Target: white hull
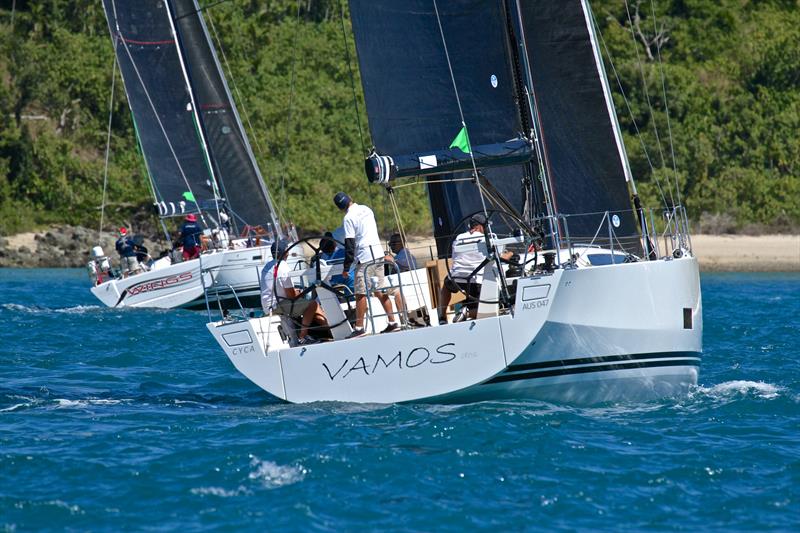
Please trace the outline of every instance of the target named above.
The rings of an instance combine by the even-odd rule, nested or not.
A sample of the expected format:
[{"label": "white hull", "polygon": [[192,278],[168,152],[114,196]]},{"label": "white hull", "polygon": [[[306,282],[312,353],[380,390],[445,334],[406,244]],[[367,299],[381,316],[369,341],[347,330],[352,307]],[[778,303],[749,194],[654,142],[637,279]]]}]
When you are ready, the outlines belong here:
[{"label": "white hull", "polygon": [[697,259],[686,258],[561,270],[518,280],[514,313],[458,323],[292,348],[277,335],[277,319],[267,316],[246,321],[209,323],[208,328],[239,371],[266,391],[288,402],[336,401],[385,403],[414,401],[459,402],[504,398],[527,398],[581,404],[615,401],[636,401],[683,394],[696,383],[702,347],[702,315]]},{"label": "white hull", "polygon": [[259,273],[264,264],[272,258],[269,246],[235,250],[226,250],[203,254],[200,258],[173,264],[167,267],[140,273],[126,278],[109,280],[91,288],[92,293],[105,305],[111,307],[171,308],[206,309],[206,299],[203,293],[208,292],[209,306],[218,307],[243,306],[248,307],[259,305]]}]

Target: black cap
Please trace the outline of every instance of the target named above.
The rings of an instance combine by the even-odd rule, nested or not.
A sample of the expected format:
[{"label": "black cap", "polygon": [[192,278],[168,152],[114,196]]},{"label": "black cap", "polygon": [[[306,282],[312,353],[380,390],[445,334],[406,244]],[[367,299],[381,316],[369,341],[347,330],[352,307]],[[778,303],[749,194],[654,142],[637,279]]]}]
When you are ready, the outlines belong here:
[{"label": "black cap", "polygon": [[486,226],[487,220],[485,216],[480,213],[476,213],[470,217],[469,222],[469,226],[470,228],[474,227],[478,225]]},{"label": "black cap", "polygon": [[288,249],[290,242],[284,239],[277,239],[272,243],[271,247],[271,251],[273,259],[277,260],[281,259]]},{"label": "black cap", "polygon": [[351,198],[347,194],[343,192],[339,192],[334,196],[333,200],[338,209],[345,210],[349,206],[351,202]]}]

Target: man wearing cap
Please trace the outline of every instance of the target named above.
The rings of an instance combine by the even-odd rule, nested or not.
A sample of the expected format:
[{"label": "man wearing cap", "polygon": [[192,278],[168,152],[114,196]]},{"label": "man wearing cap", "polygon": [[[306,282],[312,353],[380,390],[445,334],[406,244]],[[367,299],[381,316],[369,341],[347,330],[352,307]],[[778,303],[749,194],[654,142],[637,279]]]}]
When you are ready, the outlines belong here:
[{"label": "man wearing cap", "polygon": [[[369,207],[354,203],[349,196],[343,192],[338,192],[334,197],[334,202],[338,209],[344,213],[343,225],[345,233],[345,258],[342,275],[346,278],[350,275],[348,270],[355,260],[356,266],[354,281],[354,293],[356,297],[356,318],[355,327],[350,337],[364,336],[364,319],[367,309],[367,301],[366,276],[377,282],[375,289],[383,286],[385,282],[383,265],[369,266],[383,261],[385,255],[381,243],[373,211]],[[395,319],[389,294],[376,289],[373,294],[379,299],[388,319],[389,323],[382,333],[398,330],[399,326]]]},{"label": "man wearing cap", "polygon": [[405,246],[402,237],[399,233],[395,233],[390,236],[389,243],[389,247],[394,256],[393,260],[398,268],[399,272],[406,272],[412,270],[416,270],[417,267],[415,259]]},{"label": "man wearing cap", "polygon": [[[301,328],[297,336],[299,346],[319,342],[308,334],[310,326],[316,321],[321,327],[327,327],[327,322],[325,316],[316,300],[292,300],[299,297],[301,291],[295,288],[291,276],[291,270],[286,259],[289,246],[289,242],[281,238],[273,242],[271,248],[273,259],[265,265],[261,272],[260,278],[261,302],[265,313],[277,313],[289,318],[302,313]],[[292,328],[294,328],[294,323],[288,323]]]},{"label": "man wearing cap", "polygon": [[128,235],[128,231],[124,226],[118,229],[119,237],[116,242],[115,247],[120,256],[121,269],[124,277],[126,277],[130,274],[135,273],[140,270],[140,267],[137,259],[135,246],[133,241]]},{"label": "man wearing cap", "polygon": [[180,230],[180,239],[183,247],[182,256],[184,261],[190,260],[199,257],[200,249],[200,236],[203,230],[197,222],[197,218],[195,214],[188,214]]},{"label": "man wearing cap", "polygon": [[452,266],[439,292],[438,313],[440,324],[447,324],[446,312],[452,295],[463,291],[466,295],[466,307],[470,318],[474,319],[477,315],[482,279],[482,272],[473,273],[478,266],[485,260],[485,256],[479,251],[456,251],[456,244],[473,243],[484,239],[486,220],[485,216],[479,213],[472,216],[469,221],[469,230],[458,235],[453,242],[452,255]]}]

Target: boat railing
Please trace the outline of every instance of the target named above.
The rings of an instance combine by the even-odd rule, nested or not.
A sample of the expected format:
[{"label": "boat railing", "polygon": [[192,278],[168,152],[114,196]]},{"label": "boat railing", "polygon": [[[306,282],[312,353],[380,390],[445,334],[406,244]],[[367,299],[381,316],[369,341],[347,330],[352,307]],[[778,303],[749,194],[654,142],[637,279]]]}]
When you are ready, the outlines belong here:
[{"label": "boat railing", "polygon": [[[635,210],[606,211],[580,214],[562,214],[537,218],[535,223],[541,227],[550,229],[545,234],[545,242],[555,250],[569,250],[568,263],[574,261],[576,248],[600,248],[610,251],[612,255],[622,255],[634,260],[653,260],[665,257],[679,257],[692,250],[686,211],[683,206],[675,206],[661,212],[661,217],[656,216],[657,211],[652,209],[643,209],[640,214]],[[568,266],[563,259],[556,253],[555,262],[556,266]],[[581,233],[576,233],[574,228],[581,228]]]},{"label": "boat railing", "polygon": [[[402,280],[401,272],[397,264],[384,258],[375,260],[365,265],[363,274],[367,291],[367,314],[365,318],[369,320],[372,333],[378,333],[375,324],[375,319],[386,317],[388,320],[388,313],[384,312],[376,312],[373,308],[373,298],[368,297],[377,292],[381,292],[389,297],[393,295],[395,291],[399,291],[400,299],[403,305],[398,307],[396,311],[399,316],[401,325],[408,324],[408,316],[407,301],[404,291],[404,284]],[[387,267],[390,271],[390,275],[384,275],[385,284],[382,286],[379,285],[380,276],[376,275],[379,269],[385,271]],[[396,283],[390,279],[391,274],[396,274]],[[422,287],[415,286],[415,290],[420,290]]]}]

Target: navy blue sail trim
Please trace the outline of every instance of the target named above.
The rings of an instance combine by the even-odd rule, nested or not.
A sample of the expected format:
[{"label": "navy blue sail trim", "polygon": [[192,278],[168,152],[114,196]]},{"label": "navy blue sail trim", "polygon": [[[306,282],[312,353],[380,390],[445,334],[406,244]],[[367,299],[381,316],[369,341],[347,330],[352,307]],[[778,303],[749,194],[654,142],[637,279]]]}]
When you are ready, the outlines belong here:
[{"label": "navy blue sail trim", "polygon": [[[528,365],[512,365],[501,374],[487,381],[483,385],[513,381],[517,381],[574,374],[580,374],[609,371],[661,367],[680,366],[699,366],[700,356],[699,352],[677,352],[673,353],[640,354],[625,356],[612,356],[592,358],[554,361],[540,364],[552,369],[533,372],[515,373],[508,373],[529,368],[540,363]],[[596,364],[604,361],[626,361],[608,364]],[[646,361],[637,361],[632,359],[658,359]]]}]

